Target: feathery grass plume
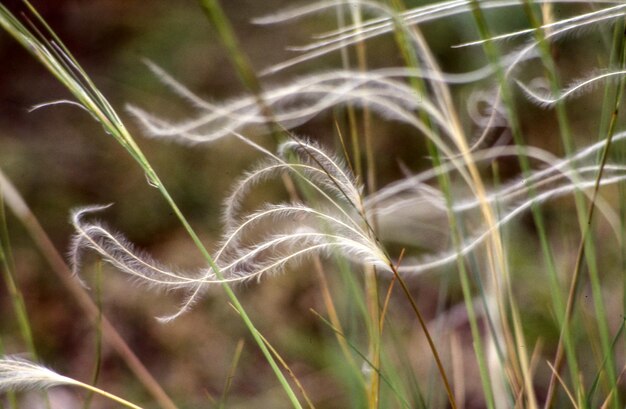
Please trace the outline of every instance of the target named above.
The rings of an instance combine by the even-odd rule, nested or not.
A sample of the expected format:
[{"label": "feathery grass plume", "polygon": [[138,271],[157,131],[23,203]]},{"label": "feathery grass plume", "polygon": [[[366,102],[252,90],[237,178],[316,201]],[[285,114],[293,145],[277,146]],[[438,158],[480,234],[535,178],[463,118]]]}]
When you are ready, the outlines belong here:
[{"label": "feathery grass plume", "polygon": [[[393,183],[366,198],[365,206],[372,215],[378,217],[381,231],[380,238],[421,247],[431,252],[417,260],[410,258],[404,260],[398,271],[408,274],[422,273],[454,262],[458,256],[471,253],[487,240],[492,229],[499,229],[521,215],[533,206],[581,190],[591,200],[592,194],[584,190],[594,187],[600,166],[592,163],[596,154],[604,147],[604,140],[581,150],[574,157],[558,160],[548,153],[539,149],[527,148],[524,154],[550,165],[543,169],[535,171],[527,177],[515,180],[488,192],[486,199],[491,204],[496,205],[502,209],[496,224],[487,230],[476,229],[464,239],[459,247],[441,251],[442,247],[449,245],[446,228],[445,203],[442,193],[427,184],[438,173],[451,171],[454,167],[445,165]],[[452,208],[462,221],[477,220],[480,203],[476,198],[458,195]],[[616,184],[624,181],[626,177],[626,167],[620,164],[605,164],[603,177],[600,181],[601,186]],[[596,205],[612,227],[617,241],[622,241],[617,227],[619,218],[610,206],[598,197]],[[505,154],[520,155],[516,148],[475,153],[477,160],[490,160]],[[626,140],[626,131],[615,135],[614,144]],[[423,236],[415,233],[421,228],[427,230]],[[529,189],[536,193],[529,197]]]},{"label": "feathery grass plume", "polygon": [[39,389],[45,389],[57,386],[66,385],[72,385],[76,386],[80,384],[79,382],[67,377],[61,375],[45,367],[16,356],[8,356],[0,359],[0,392]]},{"label": "feathery grass plume", "polygon": [[77,231],[70,246],[69,253],[73,273],[78,276],[82,266],[82,257],[84,248],[94,250],[117,268],[131,275],[137,275],[138,270],[146,282],[169,289],[184,287],[189,282],[178,279],[185,276],[181,274],[175,275],[143,253],[134,248],[134,246],[118,233],[113,232],[98,222],[87,223],[83,220],[85,216],[106,209],[112,205],[102,205],[100,206],[92,206],[75,209],[72,213],[71,222]]},{"label": "feathery grass plume", "polygon": [[[423,76],[422,71],[400,67],[367,71],[333,71],[306,76],[281,86],[264,91],[260,96],[273,114],[271,119],[286,129],[291,129],[308,121],[325,110],[343,105],[365,106],[385,118],[410,125],[427,135],[444,153],[454,155],[452,148],[426,125],[416,112],[425,112],[450,139],[454,136],[444,111],[425,97],[416,93],[415,89],[400,80]],[[150,137],[170,139],[189,144],[209,142],[237,133],[245,133],[249,136],[269,133],[270,120],[261,112],[255,96],[247,96],[218,104],[204,101],[159,68],[150,63],[151,69],[173,90],[200,110],[200,115],[196,118],[173,124],[137,107],[129,106],[127,110],[134,115]]]},{"label": "feathery grass plume", "polygon": [[5,356],[0,358],[0,393],[11,391],[38,390],[61,386],[70,386],[79,387],[104,396],[124,406],[134,409],[140,409],[142,408],[117,396],[90,385],[59,374],[50,369],[22,358],[15,356]]},{"label": "feathery grass plume", "polygon": [[[296,51],[302,51],[301,55],[267,68],[263,73],[270,74],[342,49],[362,41],[390,33],[395,29],[394,19],[398,19],[407,27],[471,12],[472,0],[455,0],[429,4],[404,11],[398,14],[393,9],[372,1],[362,0],[339,0],[335,1],[321,1],[254,19],[256,24],[277,24],[295,20],[310,15],[333,10],[336,6],[350,7],[357,3],[369,12],[380,16],[353,25],[318,35],[318,41],[305,46],[291,48]],[[619,1],[601,0],[593,3],[607,5],[607,7],[542,25],[539,29],[546,33],[546,38],[559,38],[588,26],[598,26],[607,22],[612,23],[622,17],[626,9],[623,4],[614,5]],[[482,44],[487,41],[501,41],[525,36],[531,39],[538,29],[530,28],[458,45],[458,47]],[[523,3],[518,0],[481,1],[481,9],[517,8]],[[582,0],[560,0],[560,4],[575,4],[586,3]],[[546,0],[539,3],[554,3],[554,0]],[[527,55],[524,59],[533,57]],[[507,57],[500,62],[506,62]]]},{"label": "feathery grass plume", "polygon": [[[210,266],[195,273],[180,272],[165,267],[137,249],[121,235],[112,231],[99,223],[86,221],[85,216],[104,209],[109,206],[94,206],[76,209],[71,217],[76,232],[70,251],[72,265],[75,272],[79,272],[83,249],[94,250],[105,260],[140,283],[166,290],[186,290],[189,294],[177,313],[160,319],[166,321],[176,318],[190,308],[209,285],[221,283],[239,283],[281,271],[288,264],[295,263],[314,254],[325,255],[336,251],[355,262],[372,264],[382,271],[389,271],[391,262],[372,235],[364,216],[358,210],[361,189],[349,171],[334,157],[315,144],[304,140],[285,141],[279,148],[280,155],[286,155],[286,151],[293,151],[302,162],[292,164],[275,155],[262,167],[242,179],[225,203],[226,229],[220,246],[213,258],[220,271],[220,276]],[[237,216],[237,205],[263,177],[274,177],[285,171],[290,171],[300,177],[326,201],[316,207],[295,203],[267,205],[242,217]],[[258,237],[258,225],[273,226]]]}]

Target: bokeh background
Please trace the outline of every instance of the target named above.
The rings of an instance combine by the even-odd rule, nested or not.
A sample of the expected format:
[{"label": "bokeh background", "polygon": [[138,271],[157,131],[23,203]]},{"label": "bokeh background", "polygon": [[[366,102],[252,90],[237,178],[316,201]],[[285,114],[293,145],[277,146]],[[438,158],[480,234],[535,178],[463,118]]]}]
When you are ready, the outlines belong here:
[{"label": "bokeh background", "polygon": [[[233,182],[261,157],[258,153],[236,141],[226,139],[207,145],[187,147],[147,139],[124,108],[130,103],[174,120],[191,117],[194,109],[168,90],[144,65],[144,58],[154,62],[201,96],[218,101],[245,93],[225,51],[198,3],[190,0],[169,1],[75,0],[52,1],[34,0],[34,4],[118,111],[175,199],[208,248],[214,249],[220,233],[220,207]],[[100,217],[158,260],[187,270],[203,266],[203,260],[158,192],[149,186],[139,168],[90,116],[71,106],[58,105],[30,112],[28,108],[41,103],[70,97],[67,91],[9,36],[0,32],[0,166],[22,194],[59,251],[65,253],[73,232],[68,221],[71,208],[91,204],[115,203]],[[171,397],[183,408],[207,407],[222,393],[238,341],[245,340],[243,355],[233,381],[228,407],[287,408],[283,391],[221,290],[212,291],[192,312],[164,326],[153,318],[174,311],[180,298],[175,294],[162,294],[129,284],[125,276],[103,265],[100,279],[103,311]],[[289,363],[320,408],[344,408],[350,406],[350,392],[342,378],[341,355],[333,334],[310,310],[324,312],[319,283],[311,269],[305,267],[236,288],[256,324]],[[53,273],[17,220],[10,215],[8,221],[17,282],[24,295],[40,359],[61,373],[88,381],[95,365],[97,332]],[[312,35],[335,27],[336,19],[331,15],[303,19],[295,23],[268,27],[252,25],[250,20],[294,4],[288,0],[229,0],[222,3],[253,66],[259,70],[293,56],[285,47],[309,43]],[[385,121],[374,121],[373,130],[380,186],[402,176],[402,165],[415,172],[428,166],[423,139],[408,128]],[[471,19],[454,18],[422,27],[445,71],[457,72],[476,68],[485,62],[479,50],[451,50],[449,45],[478,37]],[[105,343],[102,354],[102,368],[98,385],[148,407],[157,407],[116,354]],[[519,99],[526,138],[530,143],[560,153],[554,117],[537,115],[539,109]],[[5,352],[16,353],[24,351],[5,286],[0,284],[0,334]],[[566,78],[581,74],[590,63],[585,45],[595,41],[592,36],[561,45],[559,57]],[[298,134],[314,138],[331,147],[338,146],[331,111],[294,130]],[[390,36],[368,42],[368,66],[403,64]],[[341,67],[340,56],[333,54],[262,80],[266,84],[279,83],[304,73]],[[435,311],[440,278],[429,276],[411,281],[411,288],[427,315]],[[550,346],[558,334],[535,300],[529,300],[527,313],[537,315],[531,332],[542,333]],[[586,119],[598,113],[587,103],[572,106],[576,134],[582,141],[592,127]],[[537,250],[528,221],[521,221],[519,259]],[[494,20],[494,31],[512,30],[524,25],[523,15],[509,12]],[[255,201],[285,198],[280,185],[269,184],[255,192]],[[391,309],[393,314],[409,316],[405,300],[395,293]],[[455,87],[455,97],[462,108],[473,87]],[[500,165],[505,177],[517,173],[516,164],[505,161]],[[96,269],[88,263],[82,277],[93,284]],[[563,244],[564,259],[577,244],[575,238]],[[18,1],[1,1],[15,12],[24,9]],[[271,137],[255,139],[264,146],[273,147]],[[408,337],[421,337],[417,327],[406,330]],[[92,407],[110,407],[109,403],[96,399]],[[450,304],[461,299],[453,287]],[[472,126],[466,112],[460,111],[467,126]],[[339,308],[350,311],[349,299]],[[559,203],[571,210],[572,203]],[[337,278],[330,276],[331,288]],[[538,74],[529,69],[528,77]]]}]

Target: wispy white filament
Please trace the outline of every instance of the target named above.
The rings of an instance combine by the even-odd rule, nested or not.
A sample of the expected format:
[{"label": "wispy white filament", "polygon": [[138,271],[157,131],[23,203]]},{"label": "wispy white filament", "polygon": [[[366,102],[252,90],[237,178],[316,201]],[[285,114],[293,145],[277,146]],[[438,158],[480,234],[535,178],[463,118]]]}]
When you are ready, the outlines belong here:
[{"label": "wispy white filament", "polygon": [[[311,256],[338,253],[355,262],[375,265],[382,271],[389,269],[390,261],[373,236],[357,207],[361,199],[361,190],[354,177],[340,160],[315,144],[302,139],[282,143],[278,155],[271,154],[271,159],[261,168],[243,179],[225,204],[227,225],[222,242],[213,257],[220,274],[209,267],[190,273],[168,268],[137,249],[122,236],[99,223],[85,220],[89,214],[103,210],[108,206],[95,206],[78,209],[73,212],[72,220],[76,233],[70,252],[75,273],[79,270],[84,249],[94,250],[105,260],[140,283],[167,290],[184,290],[188,295],[177,312],[161,319],[166,322],[189,310],[210,285],[221,283],[237,283],[260,278],[267,274],[280,272],[287,265]],[[266,206],[243,217],[237,217],[236,204],[265,176],[277,176],[276,170],[290,170],[320,194],[325,203],[315,208],[302,204],[280,204]],[[287,157],[290,152],[299,160],[293,166],[280,156]],[[274,226],[259,236],[257,226]]]},{"label": "wispy white filament", "polygon": [[549,93],[541,94],[532,90],[524,84],[518,81],[517,83],[531,101],[541,106],[549,107],[553,106],[559,102],[573,97],[588,91],[592,89],[600,83],[623,78],[626,74],[626,71],[622,70],[607,72],[600,74],[596,74],[584,79],[577,81],[569,86],[568,88],[561,91],[560,95],[555,96]]},{"label": "wispy white filament", "polygon": [[61,375],[46,367],[16,356],[5,356],[0,358],[0,393],[12,391],[34,390],[47,389],[59,386],[70,386],[83,388],[99,394],[131,409],[141,409],[141,407],[103,390],[68,377]]},{"label": "wispy white filament", "polygon": [[[453,16],[467,13],[471,11],[471,0],[452,0],[418,7],[399,13],[388,7],[368,1],[357,1],[366,9],[375,13],[379,16],[358,24],[338,29],[320,36],[320,40],[305,47],[297,47],[305,53],[264,70],[263,74],[271,74],[344,48],[359,42],[392,32],[397,27],[394,19],[401,22],[406,26],[416,25]],[[339,5],[350,6],[355,1],[323,1],[291,9],[253,20],[258,24],[274,24],[299,18],[324,11],[329,11]],[[586,25],[599,23],[608,19],[616,19],[625,6],[619,5],[610,7],[549,24],[539,29],[547,30],[555,28],[562,33]],[[483,9],[508,8],[521,6],[523,2],[519,0],[499,0],[495,1],[481,1],[479,6]],[[532,35],[536,30],[529,29],[496,37],[504,39],[525,35]],[[552,3],[569,4],[584,3],[584,0],[543,0],[536,3]],[[615,4],[621,2],[615,1],[598,1],[597,4]],[[469,43],[473,45],[491,39]]]},{"label": "wispy white filament", "polygon": [[80,382],[74,380],[68,377],[63,376],[43,366],[15,356],[9,356],[0,359],[0,392],[4,392],[21,390],[44,389],[64,385],[80,385]]}]

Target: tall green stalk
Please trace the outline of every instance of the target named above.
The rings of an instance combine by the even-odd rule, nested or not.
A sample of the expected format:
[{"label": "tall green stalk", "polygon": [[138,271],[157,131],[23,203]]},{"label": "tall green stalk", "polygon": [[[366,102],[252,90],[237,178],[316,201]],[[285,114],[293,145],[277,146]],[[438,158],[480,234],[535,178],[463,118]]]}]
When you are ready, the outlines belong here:
[{"label": "tall green stalk", "polygon": [[[474,307],[471,287],[467,270],[463,259],[460,255],[457,259],[457,267],[461,280],[462,288],[473,340],[474,349],[477,359],[479,371],[487,405],[490,409],[495,408],[495,404],[491,382],[489,378],[482,340]],[[404,24],[396,13],[393,17],[395,27],[394,32],[396,42],[407,67],[419,70],[421,66],[413,44],[411,44],[411,29]],[[437,174],[438,185],[445,198],[453,241],[453,247],[459,251],[462,235],[457,217],[452,208],[453,202],[450,176],[446,172]],[[427,137],[426,142],[429,155],[432,159],[434,168],[440,166],[442,162],[441,155],[435,144]],[[418,96],[425,98],[428,94],[427,86],[422,78],[412,76],[409,81],[416,91]],[[430,128],[437,136],[439,131],[433,124],[427,113],[420,111],[419,116]],[[400,11],[405,8],[401,0],[390,0],[394,10]],[[445,372],[441,375],[445,380]]]},{"label": "tall green stalk", "polygon": [[[507,118],[515,144],[522,153],[517,157],[524,177],[530,174],[531,168],[528,158],[523,152],[525,144],[515,105],[512,91],[500,62],[500,55],[494,44],[490,41],[491,35],[480,5],[478,1],[472,0],[472,13],[482,39],[486,40],[484,44],[484,51],[490,63],[494,66],[497,80],[500,86],[501,97],[506,110]],[[538,205],[532,205],[531,210],[533,221],[537,229],[541,248],[551,290],[553,305],[562,325],[565,308],[553,253],[550,245],[544,217]],[[570,365],[572,381],[575,385],[579,383],[577,361],[571,334],[567,333],[563,340]],[[536,196],[536,190],[531,186],[528,193],[532,197]]]},{"label": "tall green stalk", "polygon": [[[589,274],[597,317],[597,321],[604,355],[610,352],[610,340],[606,312],[602,300],[596,257],[595,244],[589,233],[588,228],[593,212],[590,210],[587,219],[585,219],[585,211],[584,198],[581,192],[575,192],[575,201],[583,238],[581,240],[581,249],[585,254],[586,263],[589,269]],[[560,92],[561,86],[556,65],[553,60],[549,45],[546,41],[539,22],[536,17],[530,0],[525,0],[524,4],[526,13],[532,25],[535,29],[535,36],[539,46],[540,55],[547,74],[552,92],[556,95]],[[566,155],[572,155],[575,151],[574,142],[564,101],[557,101],[556,110],[562,140]],[[608,381],[614,389],[616,377],[614,365],[610,364],[607,368]],[[614,130],[614,123],[612,120],[606,135],[609,142]],[[612,105],[612,109],[618,109],[619,103],[618,97]],[[598,177],[598,181],[601,176],[605,158],[602,162]],[[618,399],[614,399],[614,409],[619,408]],[[589,206],[591,210],[596,204],[592,201]],[[575,272],[574,276],[577,281],[580,274]],[[565,322],[572,318],[566,315]],[[572,374],[577,371],[575,366],[572,370]],[[564,329],[568,328],[569,324],[565,323]],[[572,360],[568,359],[569,364],[573,364]],[[572,288],[578,287],[576,283]],[[556,369],[560,366],[557,362]],[[554,377],[552,383],[554,384]]]}]

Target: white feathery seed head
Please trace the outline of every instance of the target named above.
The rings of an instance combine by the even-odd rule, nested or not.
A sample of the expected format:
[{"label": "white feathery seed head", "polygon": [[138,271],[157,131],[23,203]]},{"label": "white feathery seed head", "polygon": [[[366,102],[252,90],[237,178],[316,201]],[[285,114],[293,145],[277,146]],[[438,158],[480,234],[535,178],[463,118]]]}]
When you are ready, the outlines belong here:
[{"label": "white feathery seed head", "polygon": [[47,389],[53,387],[64,385],[80,385],[80,382],[74,380],[59,374],[41,365],[32,362],[17,356],[5,356],[0,359],[0,392],[42,389]]},{"label": "white feathery seed head", "polygon": [[[312,256],[324,256],[339,254],[356,263],[376,265],[380,271],[390,271],[390,261],[371,231],[364,214],[359,209],[362,189],[343,162],[320,146],[307,140],[293,140],[280,144],[277,155],[270,154],[270,158],[240,181],[225,202],[225,229],[220,245],[213,255],[215,265],[193,272],[182,272],[167,267],[141,251],[120,234],[96,221],[88,221],[91,214],[104,210],[108,205],[79,208],[72,213],[72,223],[76,231],[70,250],[70,258],[74,272],[78,274],[81,266],[82,254],[86,249],[94,251],[107,262],[139,283],[163,290],[183,290],[187,295],[179,310],[171,316],[162,317],[163,322],[170,320],[190,309],[209,286],[224,283],[233,284],[240,283],[283,271],[286,266],[295,264]],[[241,216],[239,203],[254,190],[254,186],[264,179],[278,177],[285,171],[317,193],[320,199],[315,207],[302,203],[268,204]]]}]

